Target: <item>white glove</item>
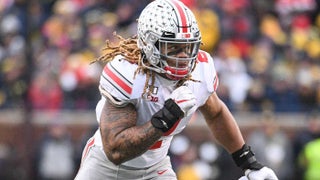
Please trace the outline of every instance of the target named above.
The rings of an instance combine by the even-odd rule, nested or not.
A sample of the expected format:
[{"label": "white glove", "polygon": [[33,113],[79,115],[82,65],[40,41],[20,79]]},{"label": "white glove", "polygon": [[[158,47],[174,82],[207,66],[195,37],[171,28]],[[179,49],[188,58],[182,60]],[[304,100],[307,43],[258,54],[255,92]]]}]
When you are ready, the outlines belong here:
[{"label": "white glove", "polygon": [[243,176],[238,180],[278,180],[278,179],[273,170],[267,167],[264,167],[259,170],[253,170],[247,169],[245,172],[245,176]]},{"label": "white glove", "polygon": [[193,93],[188,87],[184,86],[180,86],[180,87],[174,90],[169,97],[169,98],[173,99],[180,108],[184,113],[184,116],[188,116],[195,112],[195,111],[197,107],[195,106],[196,104],[196,98]]}]

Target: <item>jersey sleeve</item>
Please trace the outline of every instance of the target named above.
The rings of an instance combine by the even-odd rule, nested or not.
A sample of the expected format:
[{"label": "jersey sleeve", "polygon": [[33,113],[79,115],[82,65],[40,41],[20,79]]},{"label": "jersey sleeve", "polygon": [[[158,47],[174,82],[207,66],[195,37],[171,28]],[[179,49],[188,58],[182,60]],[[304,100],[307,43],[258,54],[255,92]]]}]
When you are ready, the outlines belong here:
[{"label": "jersey sleeve", "polygon": [[205,83],[207,90],[211,93],[217,92],[216,91],[217,89],[219,84],[219,80],[217,72],[214,65],[214,61],[210,54],[204,51],[200,51],[198,55],[198,65],[201,66],[202,77],[204,77],[202,81],[206,81],[203,83]]},{"label": "jersey sleeve", "polygon": [[101,95],[112,101],[114,105],[121,106],[126,104],[130,102],[132,91],[133,85],[133,81],[135,70],[137,65],[133,64],[118,56],[112,61],[107,63],[104,68],[100,78],[100,83],[99,88]]}]

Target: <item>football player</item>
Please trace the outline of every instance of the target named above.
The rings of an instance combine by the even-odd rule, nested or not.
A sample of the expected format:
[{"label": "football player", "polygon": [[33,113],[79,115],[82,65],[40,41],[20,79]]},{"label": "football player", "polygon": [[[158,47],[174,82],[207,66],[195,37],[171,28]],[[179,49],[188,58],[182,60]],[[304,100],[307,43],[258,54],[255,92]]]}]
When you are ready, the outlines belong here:
[{"label": "football player", "polygon": [[111,179],[156,179],[177,180],[176,174],[172,168],[168,151],[172,138],[186,127],[194,112],[198,109],[204,117],[209,128],[217,140],[230,154],[235,162],[244,172],[249,179],[277,179],[273,170],[260,164],[256,159],[254,154],[244,140],[233,116],[227,107],[219,98],[216,93],[219,82],[212,57],[206,52],[200,50],[201,36],[196,20],[192,12],[182,2],[175,0],[156,0],[148,4],[141,13],[138,22],[137,36],[127,39],[119,36],[120,42],[117,46],[112,46],[107,42],[104,52],[98,60],[107,62],[101,75],[99,89],[102,96],[96,107],[96,116],[100,126],[93,137],[89,139],[83,151],[82,161],[76,179],[80,180]]}]

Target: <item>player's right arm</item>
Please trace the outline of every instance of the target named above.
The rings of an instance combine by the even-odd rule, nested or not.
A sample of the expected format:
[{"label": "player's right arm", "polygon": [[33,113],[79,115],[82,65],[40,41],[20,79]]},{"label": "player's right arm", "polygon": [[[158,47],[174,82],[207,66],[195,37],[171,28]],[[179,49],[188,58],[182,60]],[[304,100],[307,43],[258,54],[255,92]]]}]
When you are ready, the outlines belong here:
[{"label": "player's right arm", "polygon": [[120,164],[134,158],[147,151],[162,135],[162,131],[154,128],[150,122],[137,126],[137,112],[130,98],[132,92],[133,80],[133,76],[136,66],[120,58],[117,58],[105,66],[101,76],[99,89],[102,96],[104,97],[105,101],[101,101],[102,103],[97,109],[97,117],[100,124],[100,130],[103,148],[105,153],[109,160],[115,164]]},{"label": "player's right arm", "polygon": [[131,104],[127,104],[126,106],[122,107],[117,107],[112,104],[107,100],[104,105],[101,115],[100,122],[100,128],[103,146],[104,151],[110,161],[117,165],[134,158],[145,152],[151,146],[162,136],[163,132],[160,130],[153,127],[150,121],[142,125],[138,126],[136,124],[137,119],[135,107]]},{"label": "player's right arm", "polygon": [[151,120],[142,125],[136,125],[137,119],[137,113],[135,107],[130,103],[122,107],[116,106],[112,103],[112,98],[106,101],[103,107],[100,118],[100,129],[104,151],[110,161],[117,165],[134,158],[145,152],[165,133],[175,126],[173,125],[186,114],[194,108],[196,100],[189,89],[185,87],[181,87],[172,92],[172,97],[165,101],[163,108],[151,116]]},{"label": "player's right arm", "polygon": [[130,98],[132,93],[134,68],[133,65],[125,61],[115,60],[106,65],[102,74],[99,89],[105,100],[101,109],[97,111],[97,117],[100,124],[100,129],[102,140],[103,148],[109,160],[115,164],[120,164],[136,157],[147,151],[155,142],[159,140],[162,135],[171,129],[178,120],[182,118],[184,114],[192,108],[195,102],[193,95],[187,88],[179,88],[173,93],[171,98],[165,101],[163,106],[159,111],[152,115],[151,120],[141,125],[137,125],[137,112],[134,105],[135,100]]}]

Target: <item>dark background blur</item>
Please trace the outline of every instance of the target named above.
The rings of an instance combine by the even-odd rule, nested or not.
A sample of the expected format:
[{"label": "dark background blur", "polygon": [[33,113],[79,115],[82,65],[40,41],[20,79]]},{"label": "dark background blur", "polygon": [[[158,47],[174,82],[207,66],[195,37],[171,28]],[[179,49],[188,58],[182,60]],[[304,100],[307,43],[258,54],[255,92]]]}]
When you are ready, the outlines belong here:
[{"label": "dark background blur", "polygon": [[[100,95],[97,87],[103,64],[95,63],[89,64],[98,57],[106,39],[116,42],[113,32],[125,37],[136,35],[136,21],[141,11],[149,1],[129,0],[0,0],[0,180],[47,179],[55,180],[72,179],[80,164],[82,148],[97,126],[94,109]],[[303,155],[306,146],[309,142],[318,140],[320,132],[319,114],[320,104],[320,0],[183,0],[195,13],[202,35],[202,49],[208,51],[214,58],[220,81],[217,93],[234,114],[243,132],[245,138],[261,161],[276,170],[280,179],[301,179],[310,167]],[[180,179],[237,179],[242,173],[236,168],[228,154],[215,142],[204,123],[200,114],[196,114],[187,129],[174,139],[170,152],[174,167]]]}]

